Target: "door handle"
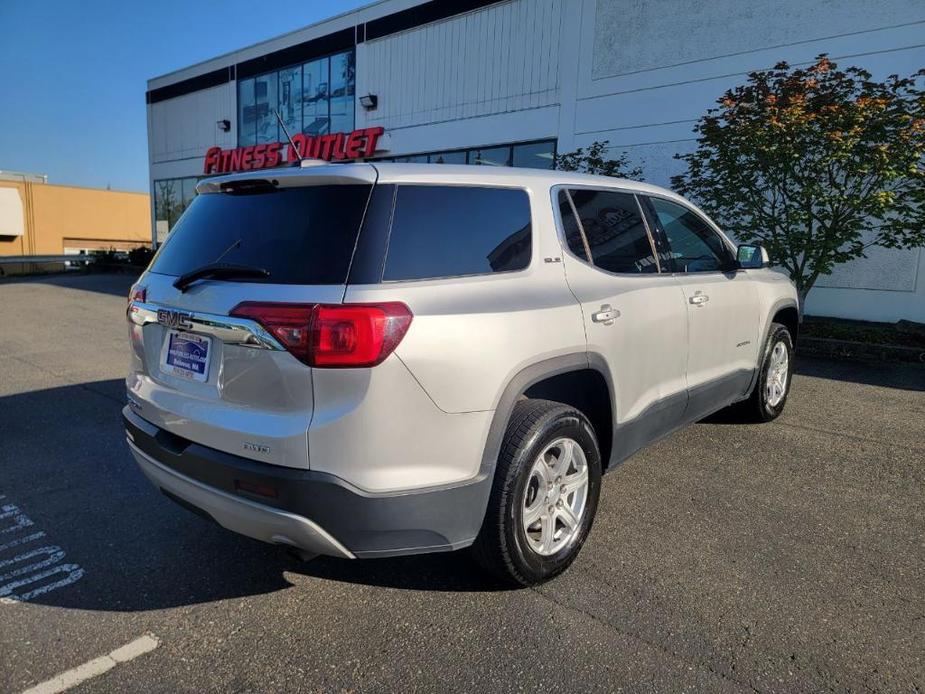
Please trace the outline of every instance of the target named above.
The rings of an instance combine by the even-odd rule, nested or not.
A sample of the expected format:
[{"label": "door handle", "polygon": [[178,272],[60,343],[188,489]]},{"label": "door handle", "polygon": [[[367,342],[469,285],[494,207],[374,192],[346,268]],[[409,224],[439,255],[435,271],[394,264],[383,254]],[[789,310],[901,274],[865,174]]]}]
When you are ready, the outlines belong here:
[{"label": "door handle", "polygon": [[702,305],[709,301],[709,296],[704,294],[700,291],[697,291],[693,296],[689,297],[689,303],[695,305]]},{"label": "door handle", "polygon": [[591,318],[593,322],[601,323],[604,325],[612,325],[615,319],[621,315],[619,310],[613,309],[611,305],[605,303],[598,312],[592,314]]}]

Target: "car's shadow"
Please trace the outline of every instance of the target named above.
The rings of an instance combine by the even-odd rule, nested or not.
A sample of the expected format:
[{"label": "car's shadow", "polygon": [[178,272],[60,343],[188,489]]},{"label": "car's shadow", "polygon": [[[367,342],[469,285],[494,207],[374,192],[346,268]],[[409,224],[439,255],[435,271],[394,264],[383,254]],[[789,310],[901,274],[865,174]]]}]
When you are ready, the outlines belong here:
[{"label": "car's shadow", "polygon": [[[145,611],[279,591],[292,586],[286,575],[300,574],[317,579],[412,590],[467,591],[493,591],[505,588],[478,568],[464,552],[359,561],[319,557],[307,563],[282,549],[235,535],[173,503],[155,490],[139,471],[126,446],[121,421],[124,383],[114,379],[0,397],[0,471],[0,587],[0,598],[34,593],[32,603],[79,609],[110,611]],[[36,590],[76,573],[72,567],[30,582],[21,582],[51,569],[74,566],[83,575],[72,583],[43,593]],[[54,563],[31,571],[20,571],[61,551],[65,554]]]},{"label": "car's shadow", "polygon": [[[795,374],[802,376],[905,390],[925,392],[925,367],[917,365],[861,362],[857,361],[838,361],[803,355],[798,352],[795,361]],[[741,415],[730,409],[723,409],[701,420],[705,424],[742,424]]]},{"label": "car's shadow", "polygon": [[[76,609],[115,611],[145,611],[279,591],[291,586],[288,576],[299,574],[316,579],[411,590],[494,591],[506,588],[480,570],[464,552],[361,561],[321,558],[305,563],[281,549],[234,535],[174,504],[156,491],[140,473],[126,447],[120,414],[124,399],[124,383],[115,379],[16,394],[0,398],[0,544],[0,599],[33,591],[32,602]],[[877,366],[800,359],[797,373],[822,378],[859,381],[888,387],[925,390],[925,370],[906,367]],[[47,569],[75,565],[83,575],[72,583],[43,593],[36,589],[53,584],[62,575],[50,574],[29,584],[20,582]],[[20,570],[63,552],[55,564],[33,571]]]}]

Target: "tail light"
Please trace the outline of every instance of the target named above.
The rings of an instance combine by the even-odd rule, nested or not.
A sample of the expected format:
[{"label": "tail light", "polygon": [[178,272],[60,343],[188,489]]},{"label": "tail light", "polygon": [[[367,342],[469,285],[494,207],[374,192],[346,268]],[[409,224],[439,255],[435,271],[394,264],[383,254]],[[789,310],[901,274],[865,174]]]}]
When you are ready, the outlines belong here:
[{"label": "tail light", "polygon": [[128,303],[135,301],[143,303],[146,301],[146,286],[133,285],[129,290],[128,299]]},{"label": "tail light", "polygon": [[373,304],[344,304],[340,305],[243,302],[230,311],[232,316],[255,320],[269,332],[299,360],[312,367],[368,367],[378,365],[395,350],[407,331],[413,317],[408,307],[399,301]]}]

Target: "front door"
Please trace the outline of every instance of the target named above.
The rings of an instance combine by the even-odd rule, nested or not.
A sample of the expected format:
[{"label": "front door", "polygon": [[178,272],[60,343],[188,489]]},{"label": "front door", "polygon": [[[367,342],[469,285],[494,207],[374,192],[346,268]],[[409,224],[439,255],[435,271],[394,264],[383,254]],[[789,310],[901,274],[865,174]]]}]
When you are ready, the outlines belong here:
[{"label": "front door", "polygon": [[634,194],[611,189],[571,187],[558,191],[559,218],[564,244],[564,268],[569,286],[582,306],[589,353],[603,358],[610,373],[615,399],[615,417],[613,459],[622,460],[643,446],[673,429],[680,423],[686,406],[687,390],[685,377],[688,322],[684,295],[676,278],[660,265],[638,201]]},{"label": "front door", "polygon": [[706,219],[691,208],[663,198],[652,196],[648,198],[648,209],[661,238],[656,241],[667,246],[662,256],[670,265],[683,291],[688,315],[689,335],[687,374],[689,401],[685,419],[697,420],[745,395],[757,364],[759,327],[756,290],[744,271],[737,269],[732,249]]}]

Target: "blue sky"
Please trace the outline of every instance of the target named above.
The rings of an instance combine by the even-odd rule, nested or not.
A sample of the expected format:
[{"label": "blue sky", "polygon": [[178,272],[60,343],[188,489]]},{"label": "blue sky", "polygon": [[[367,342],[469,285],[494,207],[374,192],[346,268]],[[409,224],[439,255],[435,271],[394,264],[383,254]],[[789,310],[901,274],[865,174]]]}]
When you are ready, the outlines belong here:
[{"label": "blue sky", "polygon": [[273,2],[230,0],[122,0],[76,0],[55,2],[43,0],[0,0],[0,169],[46,173],[52,183],[141,191],[148,191],[147,138],[144,95],[147,79],[275,36],[369,3],[369,0],[280,0]]}]

